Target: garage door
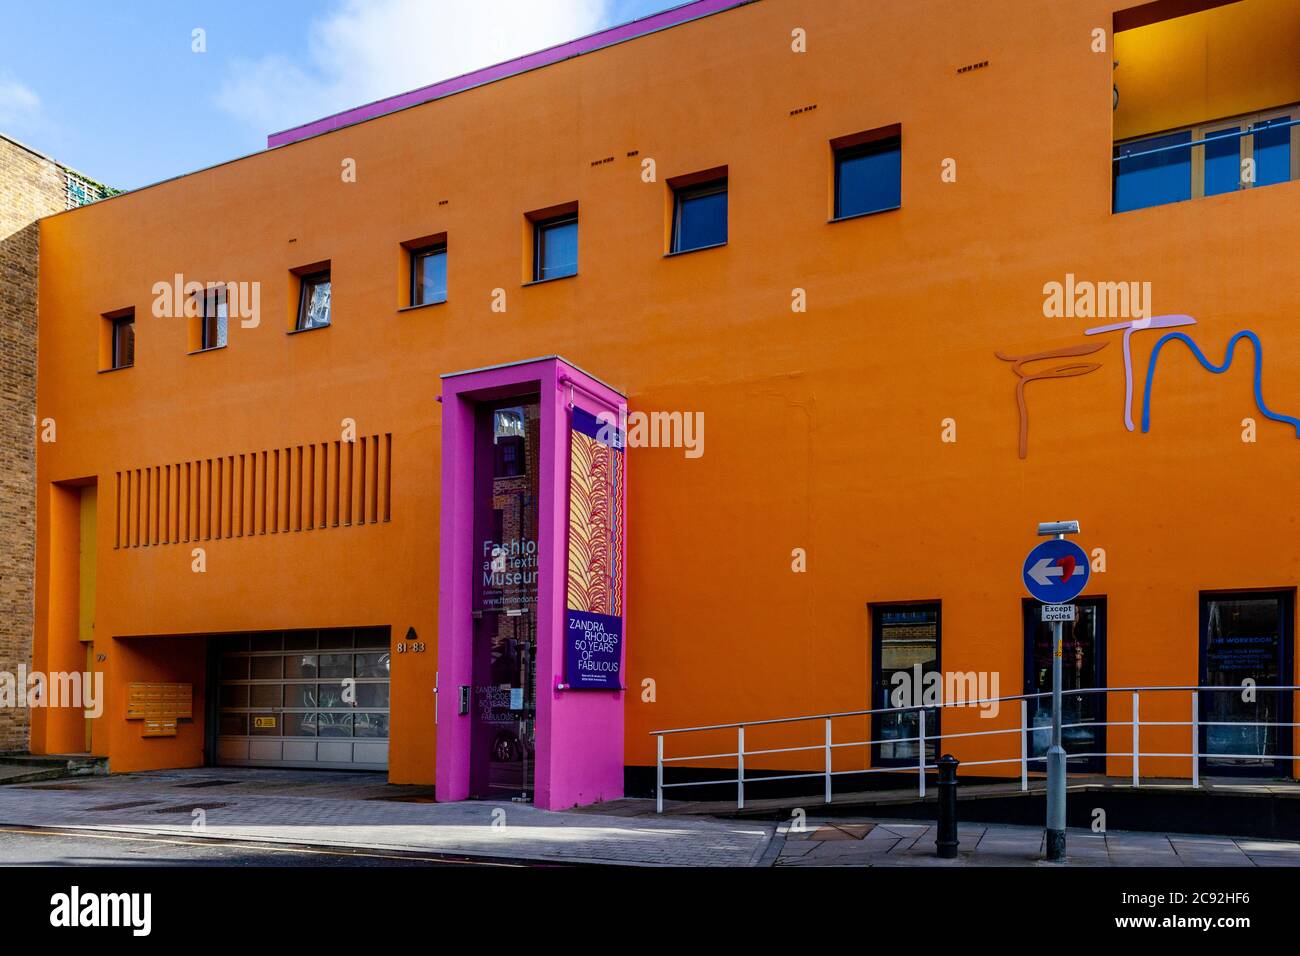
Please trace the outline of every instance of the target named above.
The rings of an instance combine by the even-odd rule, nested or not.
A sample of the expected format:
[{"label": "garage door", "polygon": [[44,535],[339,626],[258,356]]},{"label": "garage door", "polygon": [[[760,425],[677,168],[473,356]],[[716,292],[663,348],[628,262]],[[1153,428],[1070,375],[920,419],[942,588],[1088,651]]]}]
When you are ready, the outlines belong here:
[{"label": "garage door", "polygon": [[387,770],[389,730],[389,627],[373,627],[275,632],[213,637],[216,654],[217,720],[216,759],[221,765],[366,769]]}]

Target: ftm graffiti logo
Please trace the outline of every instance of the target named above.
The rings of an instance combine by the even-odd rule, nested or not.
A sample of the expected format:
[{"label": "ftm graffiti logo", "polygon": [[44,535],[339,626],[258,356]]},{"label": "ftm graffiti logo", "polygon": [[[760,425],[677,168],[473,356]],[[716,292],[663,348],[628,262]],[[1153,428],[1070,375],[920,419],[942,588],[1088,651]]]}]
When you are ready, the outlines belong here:
[{"label": "ftm graffiti logo", "polygon": [[[995,352],[996,358],[1012,364],[1012,370],[1019,380],[1016,385],[1016,397],[1019,410],[1019,457],[1024,460],[1028,455],[1029,417],[1025,389],[1030,382],[1086,375],[1100,368],[1101,362],[1079,360],[1095,354],[1107,346],[1106,340],[1019,356]],[[1222,374],[1232,366],[1237,345],[1245,339],[1252,343],[1254,356],[1253,389],[1255,403],[1260,413],[1268,419],[1292,425],[1300,439],[1300,419],[1271,410],[1264,401],[1262,388],[1263,348],[1261,341],[1252,330],[1240,330],[1229,338],[1223,363],[1216,364],[1208,358],[1191,336],[1181,331],[1168,331],[1153,344],[1148,364],[1142,399],[1141,429],[1144,434],[1150,431],[1152,397],[1159,357],[1166,345],[1175,341],[1185,344],[1202,367],[1214,374]],[[1133,396],[1133,379],[1131,341],[1135,334],[1143,331],[1176,329],[1196,325],[1196,318],[1183,314],[1151,316],[1086,329],[1084,335],[1097,336],[1120,332],[1125,372],[1125,388],[1123,416],[1126,429],[1131,432],[1135,430],[1132,414]],[[1025,367],[1053,359],[1070,360],[1049,368],[1029,369]]]}]

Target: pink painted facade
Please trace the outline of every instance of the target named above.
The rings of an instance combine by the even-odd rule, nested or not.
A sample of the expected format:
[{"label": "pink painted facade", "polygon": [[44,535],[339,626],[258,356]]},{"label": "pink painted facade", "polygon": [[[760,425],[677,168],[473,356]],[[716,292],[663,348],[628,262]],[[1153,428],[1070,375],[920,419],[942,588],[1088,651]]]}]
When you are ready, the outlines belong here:
[{"label": "pink painted facade", "polygon": [[[475,413],[478,404],[522,395],[541,394],[541,440],[538,527],[537,666],[535,806],[554,810],[619,798],[623,795],[625,690],[563,690],[568,517],[569,413],[573,406],[595,414],[617,410],[627,401],[623,395],[556,356],[444,376],[442,396],[442,479],[440,550],[436,792],[440,801],[462,800],[470,795],[472,714],[460,714],[461,688],[473,686],[473,577],[475,573],[474,512]],[[621,672],[625,672],[629,627],[625,603]],[[626,554],[619,556],[626,595]],[[626,515],[626,481],[622,511]]]}]

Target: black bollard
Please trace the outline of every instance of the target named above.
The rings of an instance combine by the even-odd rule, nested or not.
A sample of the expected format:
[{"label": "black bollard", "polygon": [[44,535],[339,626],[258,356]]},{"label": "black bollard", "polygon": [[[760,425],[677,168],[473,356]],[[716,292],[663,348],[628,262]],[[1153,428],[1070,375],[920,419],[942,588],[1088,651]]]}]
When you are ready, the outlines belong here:
[{"label": "black bollard", "polygon": [[938,760],[938,816],[936,846],[938,858],[951,859],[958,857],[959,843],[957,825],[957,768],[960,762],[949,754],[945,754]]}]

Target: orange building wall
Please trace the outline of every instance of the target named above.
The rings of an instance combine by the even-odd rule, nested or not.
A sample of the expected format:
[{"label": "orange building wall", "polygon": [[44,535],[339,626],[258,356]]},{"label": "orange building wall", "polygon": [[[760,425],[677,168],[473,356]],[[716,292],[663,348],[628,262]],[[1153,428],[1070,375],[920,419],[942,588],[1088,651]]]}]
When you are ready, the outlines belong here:
[{"label": "orange building wall", "polygon": [[1119,107],[1115,114],[1115,133],[1118,140],[1300,102],[1300,8],[1291,0],[1240,0],[1225,6],[1115,34],[1115,82],[1121,92]]},{"label": "orange building wall", "polygon": [[[114,771],[194,762],[197,727],[173,741],[144,740],[123,719],[126,684],[148,669],[174,680],[195,672],[201,642],[181,636],[140,643],[133,635],[382,624],[430,638],[430,653],[393,656],[392,781],[433,781],[440,422],[437,375],[556,352],[629,393],[632,410],[703,411],[705,455],[655,448],[630,450],[628,687],[656,681],[655,702],[628,693],[627,764],[653,764],[651,729],[867,707],[871,667],[868,602],[942,599],[944,670],[999,670],[1003,693],[1019,693],[1022,665],[1020,565],[1039,519],[1080,518],[1085,548],[1106,548],[1109,568],[1088,589],[1109,598],[1108,683],[1197,683],[1198,590],[1296,586],[1295,434],[1255,413],[1247,364],[1214,378],[1175,348],[1162,359],[1151,434],[1128,434],[1122,424],[1123,369],[1116,337],[1092,376],[1030,385],[1030,457],[1018,459],[1014,376],[993,351],[1021,354],[1079,344],[1089,320],[1044,319],[1042,285],[1065,278],[1152,281],[1156,312],[1194,313],[1197,339],[1217,358],[1230,333],[1251,327],[1266,344],[1266,396],[1275,409],[1300,411],[1299,183],[1115,216],[1111,215],[1112,55],[1091,52],[1091,30],[1111,23],[1113,0],[862,3],[852,0],[769,0],[42,221],[40,415],[57,419],[59,440],[39,450],[41,502],[55,481],[148,465],[337,438],[342,418],[394,436],[391,523],[207,542],[207,573],[193,574],[186,544],[114,550],[109,496],[101,490],[96,646],[108,654],[110,752]],[[828,225],[829,140],[895,122],[903,126],[902,210]],[[262,325],[231,329],[228,349],[189,357],[186,321],[151,317],[151,286],[180,272],[188,279],[261,281]],[[730,245],[665,259],[665,179],[724,164],[730,167]],[[581,209],[579,277],[526,288],[518,281],[523,214],[576,200]],[[446,231],[450,246],[448,303],[399,313],[393,274],[401,241]],[[287,337],[291,268],[327,259],[333,264],[333,327]],[[133,304],[137,315],[136,368],[98,375],[100,314]],[[43,595],[58,591],[63,560],[47,529],[38,543]],[[38,665],[65,627],[56,601],[38,607]],[[1256,445],[1238,439],[1246,415],[1260,419]],[[791,573],[791,549],[807,549],[808,573]],[[791,53],[793,28],[807,30],[808,53]],[[943,419],[957,420],[958,442],[940,442]],[[791,313],[793,289],[807,290],[808,312]],[[957,183],[940,180],[944,159],[957,159]],[[644,158],[656,160],[659,182],[641,181]],[[506,290],[508,312],[490,311],[495,288]],[[1134,348],[1139,384],[1151,342]],[[356,183],[340,180],[344,160],[356,160]],[[147,650],[175,648],[156,665]]]}]

